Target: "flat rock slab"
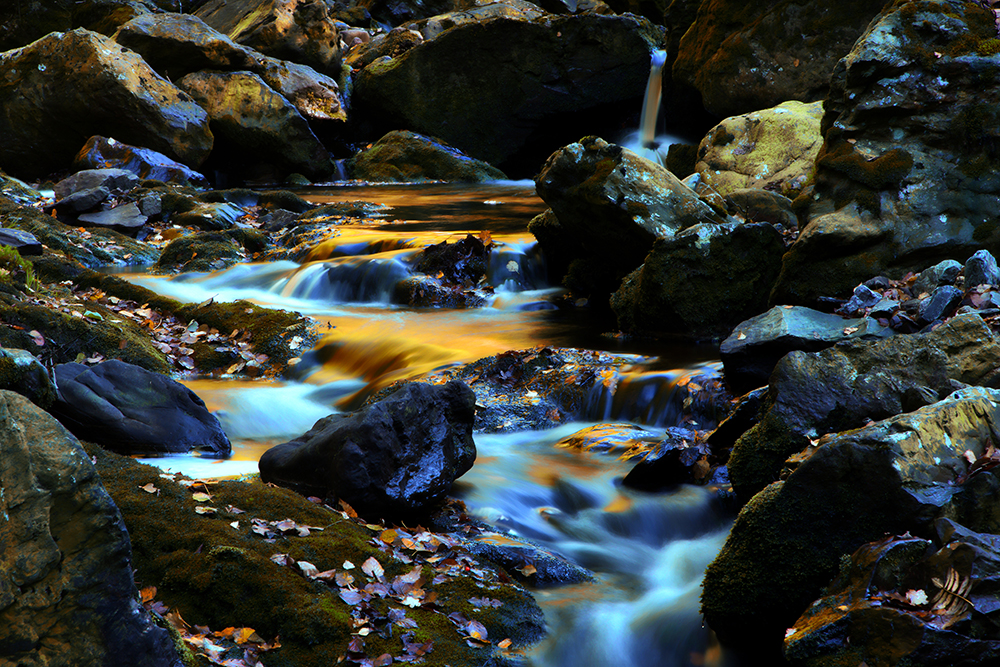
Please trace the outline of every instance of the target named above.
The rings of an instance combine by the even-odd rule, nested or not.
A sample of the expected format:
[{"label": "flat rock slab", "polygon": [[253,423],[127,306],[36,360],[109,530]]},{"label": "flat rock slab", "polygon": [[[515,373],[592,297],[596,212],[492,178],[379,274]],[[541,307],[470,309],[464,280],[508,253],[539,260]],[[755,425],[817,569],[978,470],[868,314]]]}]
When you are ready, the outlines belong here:
[{"label": "flat rock slab", "polygon": [[70,430],[79,437],[120,453],[131,454],[161,454],[199,451],[203,456],[224,457],[231,453],[231,445],[215,416],[210,413],[201,399],[187,388],[170,378],[118,360],[110,360],[92,367],[76,363],[60,364],[55,369],[58,398],[51,412]]}]

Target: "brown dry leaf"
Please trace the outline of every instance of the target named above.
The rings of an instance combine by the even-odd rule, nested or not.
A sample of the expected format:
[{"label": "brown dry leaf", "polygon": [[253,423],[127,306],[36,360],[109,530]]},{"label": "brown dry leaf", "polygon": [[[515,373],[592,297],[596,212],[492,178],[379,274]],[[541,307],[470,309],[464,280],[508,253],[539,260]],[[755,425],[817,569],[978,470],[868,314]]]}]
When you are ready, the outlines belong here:
[{"label": "brown dry leaf", "polygon": [[391,655],[386,653],[376,658],[372,663],[373,667],[387,667],[393,663],[393,659]]},{"label": "brown dry leaf", "polygon": [[139,487],[147,493],[159,495],[159,490],[152,482],[147,484]]},{"label": "brown dry leaf", "polygon": [[378,561],[373,557],[369,557],[362,566],[362,570],[369,576],[380,580],[384,574],[384,569]]},{"label": "brown dry leaf", "polygon": [[140,590],[140,594],[141,602],[144,604],[151,602],[154,599],[158,589],[154,586],[149,586]]},{"label": "brown dry leaf", "polygon": [[505,650],[512,645],[512,640],[509,638],[507,638],[497,643],[497,647]]},{"label": "brown dry leaf", "polygon": [[466,627],[466,631],[471,638],[481,641],[487,641],[488,634],[484,625],[478,621],[471,620]]},{"label": "brown dry leaf", "polygon": [[388,529],[381,532],[380,539],[386,544],[393,544],[398,537],[397,531],[393,529]]},{"label": "brown dry leaf", "polygon": [[212,516],[216,514],[218,510],[214,507],[206,506],[196,506],[195,511],[197,514],[202,515]]}]

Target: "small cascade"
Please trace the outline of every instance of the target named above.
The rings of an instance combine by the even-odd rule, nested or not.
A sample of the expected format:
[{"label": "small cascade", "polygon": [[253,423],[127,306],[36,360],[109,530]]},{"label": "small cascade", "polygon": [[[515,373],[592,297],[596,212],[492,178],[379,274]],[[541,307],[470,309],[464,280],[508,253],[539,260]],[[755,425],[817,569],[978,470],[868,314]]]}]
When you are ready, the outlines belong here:
[{"label": "small cascade", "polygon": [[656,149],[655,132],[658,115],[661,104],[662,88],[662,70],[666,62],[667,54],[665,50],[656,50],[652,53],[650,73],[640,119],[639,142],[643,148]]},{"label": "small cascade", "polygon": [[613,381],[596,385],[587,403],[585,418],[604,422],[625,421],[660,427],[677,425],[682,412],[681,398],[677,389],[682,381],[707,372],[719,372],[719,363],[709,363],[695,368],[659,371],[637,370],[616,375]]},{"label": "small cascade", "polygon": [[282,296],[300,300],[314,301],[324,303],[391,303],[396,284],[411,275],[411,269],[405,260],[416,251],[404,251],[387,257],[383,254],[342,257],[308,264],[302,267],[292,275],[281,289]]}]

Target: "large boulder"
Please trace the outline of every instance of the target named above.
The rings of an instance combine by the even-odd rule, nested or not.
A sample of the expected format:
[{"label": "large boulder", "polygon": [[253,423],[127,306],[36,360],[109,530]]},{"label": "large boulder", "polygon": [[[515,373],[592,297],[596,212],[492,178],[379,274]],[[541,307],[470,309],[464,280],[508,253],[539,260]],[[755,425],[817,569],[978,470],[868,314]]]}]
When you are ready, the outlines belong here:
[{"label": "large boulder", "polygon": [[735,224],[701,224],[680,231],[674,238],[657,238],[642,266],[623,280],[621,288],[612,296],[611,303],[622,331],[649,336],[679,334],[701,339],[723,338],[740,322],[766,308],[768,294],[778,274],[785,247],[781,235],[772,225],[765,223]]},{"label": "large boulder", "polygon": [[216,417],[207,410],[203,401],[189,389],[168,377],[119,360],[109,360],[91,367],[76,363],[59,364],[55,369],[57,399],[50,410],[67,428],[82,439],[99,444],[111,450],[129,454],[160,454],[196,451],[203,456],[222,457],[231,454],[230,443]]},{"label": "large boulder", "polygon": [[743,641],[758,644],[779,644],[786,631],[836,574],[842,556],[886,535],[910,531],[918,535],[931,533],[936,517],[959,514],[960,498],[992,473],[969,478],[970,461],[986,455],[1000,434],[1000,392],[972,386],[930,406],[836,436],[813,449],[786,480],[771,484],[742,509],[721,552],[707,569],[703,585],[702,610],[708,623],[724,641]]},{"label": "large boulder", "polygon": [[458,150],[438,140],[408,131],[393,131],[384,136],[371,146],[361,151],[348,162],[348,169],[352,178],[373,182],[413,182],[436,181],[480,182],[507,178],[502,172],[488,164],[470,157]]},{"label": "large boulder", "polygon": [[181,667],[167,631],[154,625],[139,601],[132,574],[130,541],[117,507],[104,489],[89,457],[74,437],[54,419],[18,394],[0,389],[0,515],[0,661],[9,665],[70,665],[82,667]]},{"label": "large boulder", "polygon": [[787,457],[809,446],[810,442],[826,434],[859,427],[871,419],[882,419],[936,402],[954,390],[955,382],[973,385],[1000,386],[1000,375],[996,361],[1000,356],[1000,347],[993,333],[977,313],[957,316],[929,333],[897,336],[873,342],[854,339],[815,353],[792,351],[778,362],[771,377],[766,413],[760,423],[751,428],[736,442],[729,463],[729,470],[734,488],[741,497],[748,498],[778,478]]},{"label": "large boulder", "polygon": [[305,64],[327,73],[336,74],[340,68],[340,38],[336,24],[330,16],[328,4],[320,0],[210,0],[194,11],[195,15],[236,42],[253,48],[269,56]]},{"label": "large boulder", "polygon": [[311,178],[322,178],[332,174],[332,163],[329,153],[313,132],[306,120],[290,102],[265,83],[261,77],[248,71],[226,72],[205,71],[186,75],[177,84],[199,102],[208,112],[213,130],[219,140],[214,158],[238,170],[248,170],[257,165],[272,165],[280,171],[301,173]]},{"label": "large boulder", "polygon": [[650,53],[661,43],[660,31],[647,21],[631,16],[588,15],[552,18],[548,16],[532,21],[499,18],[456,26],[394,58],[376,60],[356,76],[352,108],[384,130],[403,128],[440,138],[476,158],[489,162],[513,177],[529,177],[553,150],[585,134],[617,131],[640,108],[648,77]]},{"label": "large boulder", "polygon": [[81,27],[105,34],[113,32],[115,27],[138,15],[159,10],[152,0],[90,0],[86,2],[75,0],[46,0],[42,2],[13,1],[0,4],[0,52],[23,46],[52,32],[61,32]]},{"label": "large boulder", "polygon": [[711,130],[702,140],[698,149],[698,160],[695,167],[703,183],[722,195],[727,195],[748,187],[769,190],[794,198],[812,178],[815,160],[822,144],[820,121],[823,111],[821,101],[808,104],[790,101],[771,108],[725,119]]},{"label": "large boulder", "polygon": [[408,516],[419,513],[442,500],[455,480],[471,468],[476,458],[476,449],[472,437],[476,396],[464,382],[454,381],[441,386],[410,382],[380,401],[353,413],[332,415],[320,420],[307,434],[268,450],[260,459],[260,479],[317,495],[343,499],[365,517]]},{"label": "large boulder", "polygon": [[89,139],[74,159],[73,167],[80,170],[103,169],[110,168],[126,170],[134,174],[137,178],[204,186],[208,183],[203,175],[155,151],[145,148],[128,145],[109,137],[95,136]]},{"label": "large boulder", "polygon": [[775,0],[749,4],[742,0],[707,0],[699,5],[695,19],[679,41],[677,57],[672,66],[672,80],[700,91],[706,109],[721,118],[766,108],[790,100],[810,102],[824,99],[828,89],[830,72],[839,59],[845,55],[887,0],[847,0],[835,4],[805,0]]},{"label": "large boulder", "polygon": [[545,253],[597,260],[610,275],[610,291],[616,289],[621,278],[642,264],[657,238],[671,238],[680,230],[702,223],[721,223],[726,218],[703,201],[667,169],[628,150],[595,137],[587,137],[557,151],[547,160],[535,181],[538,194],[551,207],[554,220],[547,223],[541,221],[528,228],[535,233]]},{"label": "large boulder", "polygon": [[0,166],[24,177],[43,176],[68,165],[89,137],[96,135],[113,136],[128,143],[153,149],[194,168],[200,165],[211,151],[213,143],[206,112],[189,97],[155,72],[137,55],[104,36],[82,29],[64,33],[53,33],[27,46],[0,55],[0,135],[5,139],[0,145]]},{"label": "large boulder", "polygon": [[187,74],[206,69],[225,71],[247,70],[257,74],[271,87],[293,104],[305,118],[316,120],[332,120],[343,121],[346,117],[340,97],[339,86],[334,79],[305,65],[266,56],[246,46],[237,43],[204,23],[200,18],[186,14],[164,13],[144,15],[121,26],[113,37],[117,42],[137,52],[160,74],[176,80]]},{"label": "large boulder", "polygon": [[825,142],[817,161],[815,185],[802,234],[787,255],[773,301],[808,305],[820,295],[842,296],[873,275],[901,276],[947,258],[963,261],[981,247],[1000,253],[1000,87],[1000,60],[994,14],[977,3],[960,0],[893,3],[869,28],[834,71],[823,123]]}]

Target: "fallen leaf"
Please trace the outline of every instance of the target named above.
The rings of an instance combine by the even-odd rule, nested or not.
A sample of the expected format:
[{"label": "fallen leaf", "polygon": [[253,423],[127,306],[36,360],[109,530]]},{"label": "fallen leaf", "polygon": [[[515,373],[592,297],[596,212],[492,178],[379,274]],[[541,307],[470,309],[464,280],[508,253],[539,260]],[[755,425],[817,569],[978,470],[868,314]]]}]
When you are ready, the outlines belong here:
[{"label": "fallen leaf", "polygon": [[306,561],[298,561],[297,565],[304,575],[308,578],[314,578],[319,572],[318,568],[314,565]]},{"label": "fallen leaf", "polygon": [[200,515],[214,515],[218,512],[217,508],[208,506],[196,506],[195,512]]},{"label": "fallen leaf", "polygon": [[140,594],[141,602],[144,604],[151,602],[155,596],[157,592],[157,588],[154,586],[150,586],[144,588],[140,590]]},{"label": "fallen leaf", "polygon": [[505,650],[512,645],[512,640],[509,638],[507,638],[497,643],[497,647]]},{"label": "fallen leaf", "polygon": [[362,566],[362,570],[369,576],[380,580],[384,574],[384,570],[380,563],[373,557],[369,557]]},{"label": "fallen leaf", "polygon": [[192,494],[192,498],[197,502],[208,502],[212,497],[210,494],[202,492],[197,492]]},{"label": "fallen leaf", "polygon": [[471,620],[466,627],[467,634],[474,639],[485,641],[487,640],[487,631],[484,625],[478,621]]},{"label": "fallen leaf", "polygon": [[146,492],[152,494],[159,495],[159,490],[152,482],[147,484],[139,487]]}]

